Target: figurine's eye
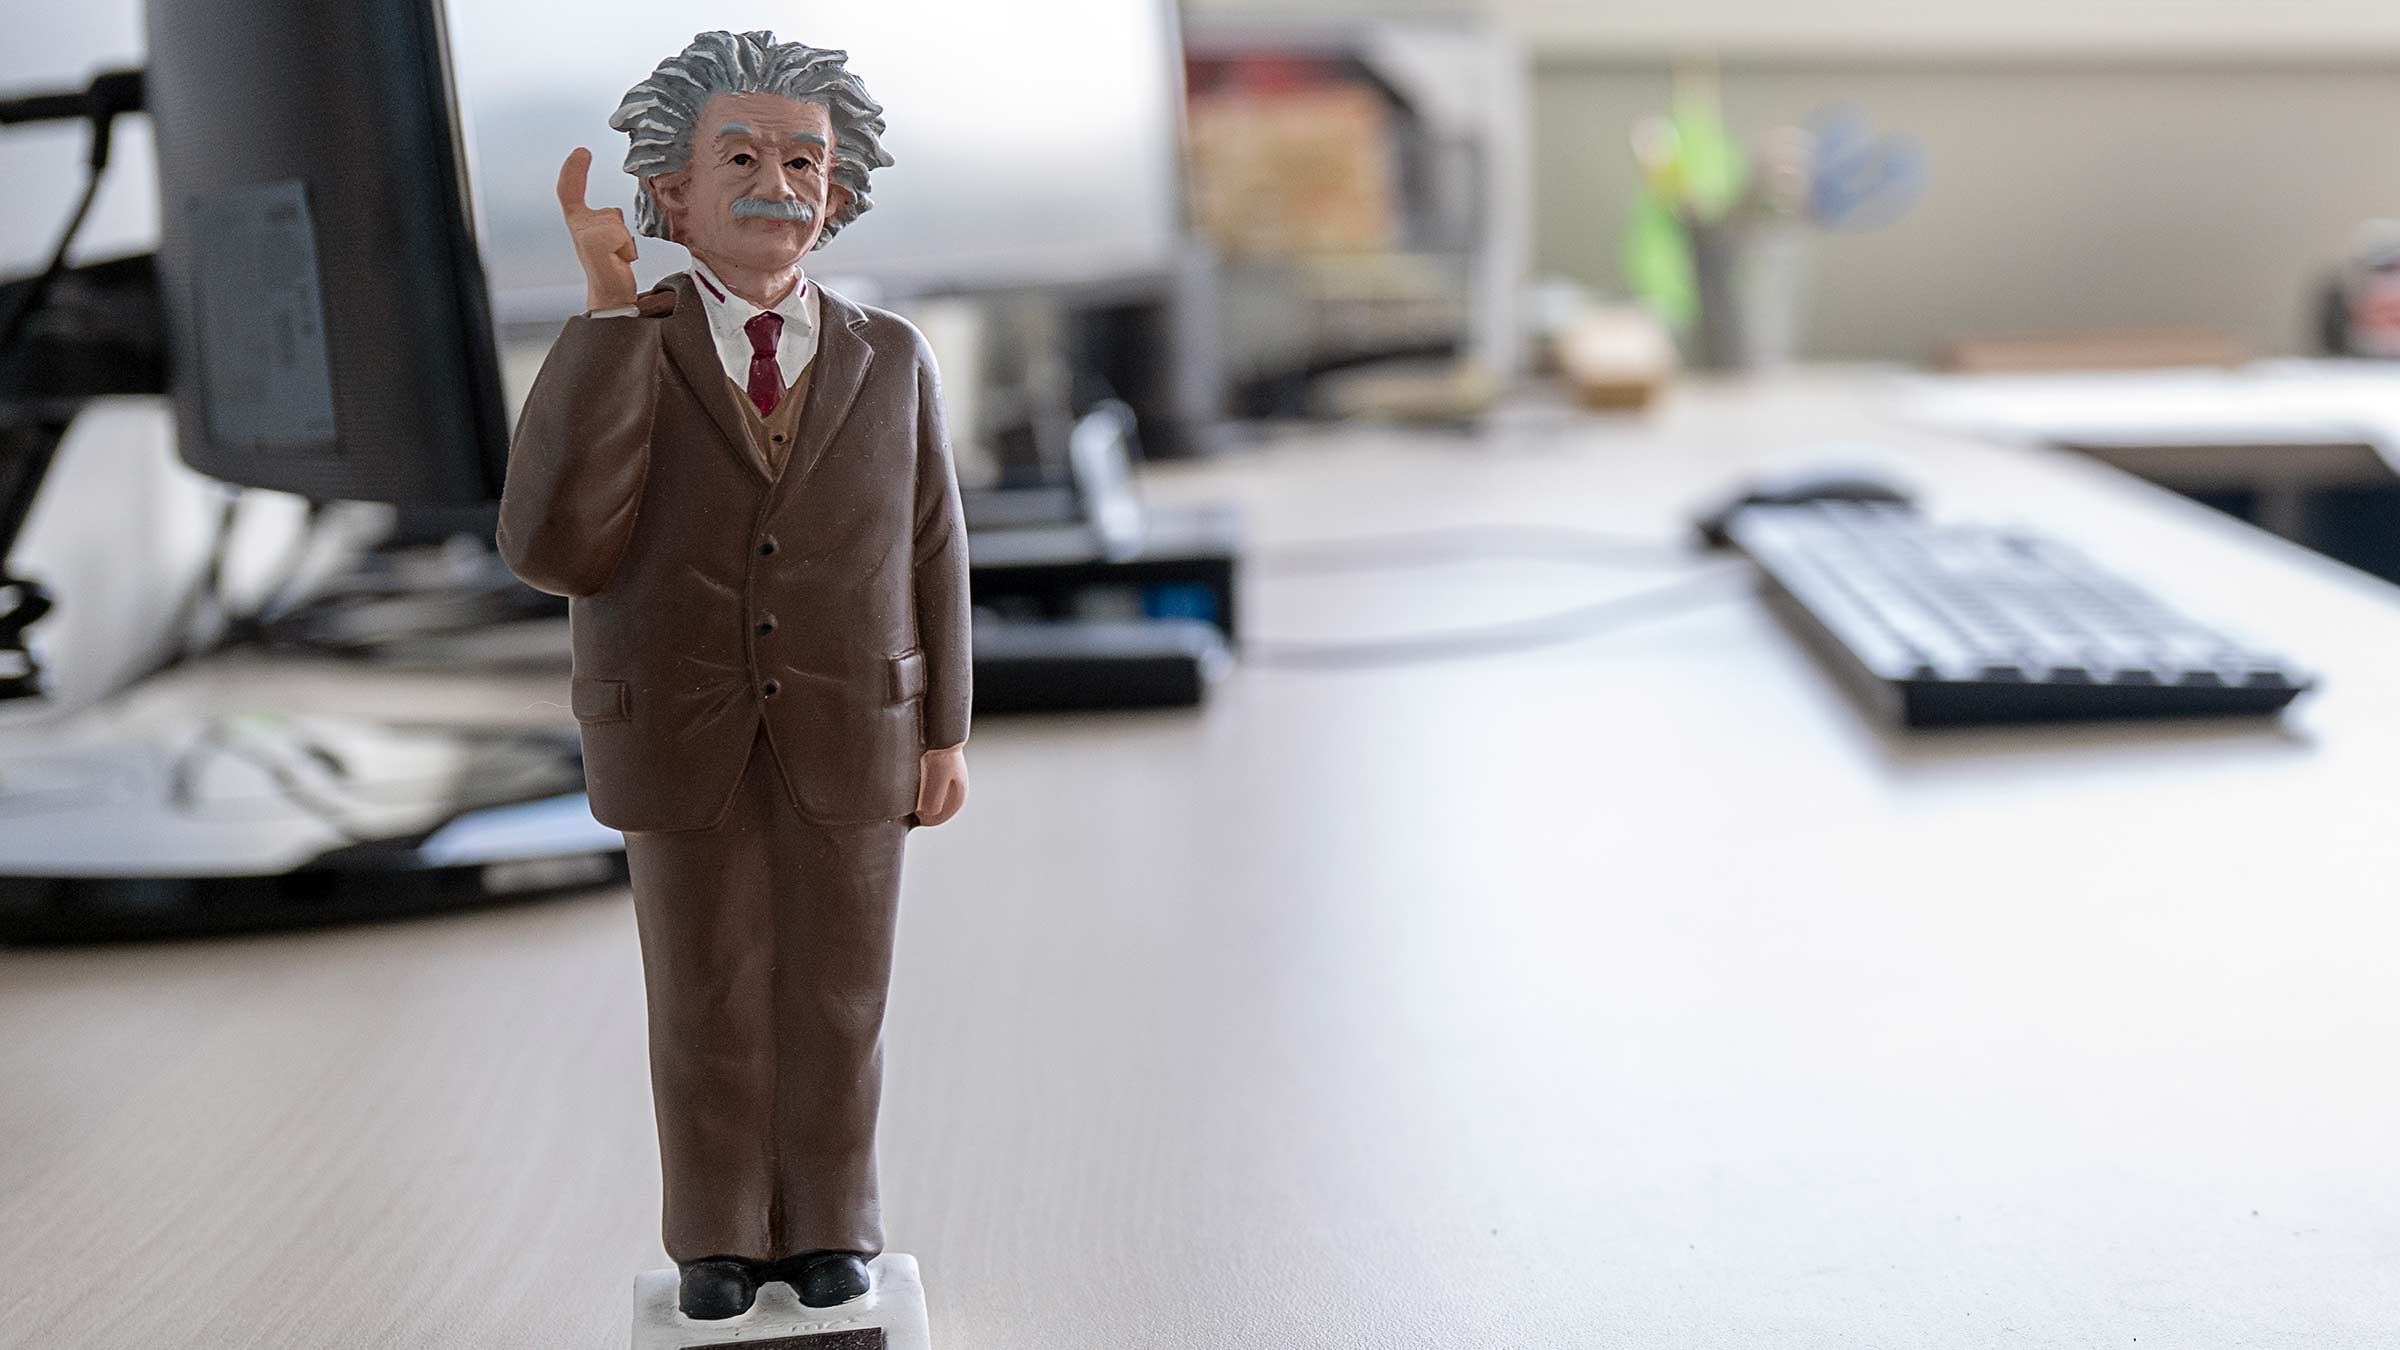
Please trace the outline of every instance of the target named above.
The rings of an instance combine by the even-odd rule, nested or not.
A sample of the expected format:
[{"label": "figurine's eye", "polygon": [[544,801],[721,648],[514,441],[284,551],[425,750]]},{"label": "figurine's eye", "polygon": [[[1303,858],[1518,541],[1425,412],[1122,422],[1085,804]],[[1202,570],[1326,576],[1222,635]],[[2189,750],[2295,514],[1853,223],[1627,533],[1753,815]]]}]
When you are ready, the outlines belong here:
[{"label": "figurine's eye", "polygon": [[797,170],[806,170],[812,167],[812,161],[803,157],[788,161],[785,167]]},{"label": "figurine's eye", "polygon": [[756,162],[754,157],[747,153],[738,153],[731,157],[731,163],[738,166],[747,167]]}]

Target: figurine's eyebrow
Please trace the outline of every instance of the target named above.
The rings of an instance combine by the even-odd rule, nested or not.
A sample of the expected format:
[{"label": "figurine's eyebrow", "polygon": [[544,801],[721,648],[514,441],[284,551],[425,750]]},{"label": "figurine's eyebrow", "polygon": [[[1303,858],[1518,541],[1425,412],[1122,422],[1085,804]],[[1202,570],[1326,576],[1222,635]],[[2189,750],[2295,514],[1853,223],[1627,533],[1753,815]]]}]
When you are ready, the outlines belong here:
[{"label": "figurine's eyebrow", "polygon": [[[715,133],[718,139],[737,136],[757,138],[756,130],[745,122],[736,120],[723,123]],[[829,143],[826,137],[811,132],[797,132],[788,137],[791,141],[810,145],[822,150],[829,149]]]}]

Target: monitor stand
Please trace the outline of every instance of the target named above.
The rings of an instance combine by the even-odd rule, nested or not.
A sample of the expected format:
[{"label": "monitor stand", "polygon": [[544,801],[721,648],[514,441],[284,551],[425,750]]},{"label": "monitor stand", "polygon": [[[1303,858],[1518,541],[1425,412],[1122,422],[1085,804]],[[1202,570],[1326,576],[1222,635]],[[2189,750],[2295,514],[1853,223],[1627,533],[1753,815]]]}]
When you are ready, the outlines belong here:
[{"label": "monitor stand", "polygon": [[590,818],[574,732],[395,725],[320,716],[190,713],[133,720],[95,709],[54,728],[8,734],[0,747],[0,941],[18,944],[145,938],[302,926],[421,913],[618,883],[625,878],[621,836]]}]

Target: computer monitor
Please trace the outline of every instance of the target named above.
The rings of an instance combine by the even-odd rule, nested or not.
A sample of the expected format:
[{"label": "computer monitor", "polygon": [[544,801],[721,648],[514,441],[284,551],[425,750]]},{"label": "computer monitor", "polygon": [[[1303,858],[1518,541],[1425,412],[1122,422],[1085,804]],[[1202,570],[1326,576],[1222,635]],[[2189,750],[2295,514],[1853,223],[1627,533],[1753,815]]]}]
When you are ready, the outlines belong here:
[{"label": "computer monitor", "polygon": [[229,482],[328,500],[378,501],[429,508],[496,501],[503,479],[508,435],[490,314],[454,104],[441,0],[156,0],[147,6],[148,94],[160,168],[160,267],[181,453],[196,470]]},{"label": "computer monitor", "polygon": [[[538,331],[583,306],[583,278],[559,220],[554,184],[562,157],[579,145],[595,151],[590,203],[630,208],[634,183],[619,171],[626,140],[605,123],[626,91],[703,29],[773,30],[782,38],[843,49],[891,123],[883,143],[897,163],[875,175],[873,212],[809,259],[809,270],[858,296],[896,297],[1124,282],[1169,271],[1182,254],[1181,47],[1172,0],[772,0],[715,0],[701,8],[638,0],[579,0],[568,23],[546,5],[451,0],[450,22],[500,321]],[[688,264],[681,247],[645,236],[635,270],[644,284]]]}]

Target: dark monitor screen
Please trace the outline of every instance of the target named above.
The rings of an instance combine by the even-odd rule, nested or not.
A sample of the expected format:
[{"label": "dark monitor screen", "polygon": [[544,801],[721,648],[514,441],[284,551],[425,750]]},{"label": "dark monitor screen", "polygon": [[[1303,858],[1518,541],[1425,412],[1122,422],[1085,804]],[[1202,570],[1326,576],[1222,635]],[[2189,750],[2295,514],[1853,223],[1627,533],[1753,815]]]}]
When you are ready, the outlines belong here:
[{"label": "dark monitor screen", "polygon": [[151,0],[148,6],[148,94],[160,170],[161,268],[181,454],[195,469],[219,479],[318,498],[438,506],[495,501],[505,469],[507,434],[486,286],[476,243],[439,0]]}]

